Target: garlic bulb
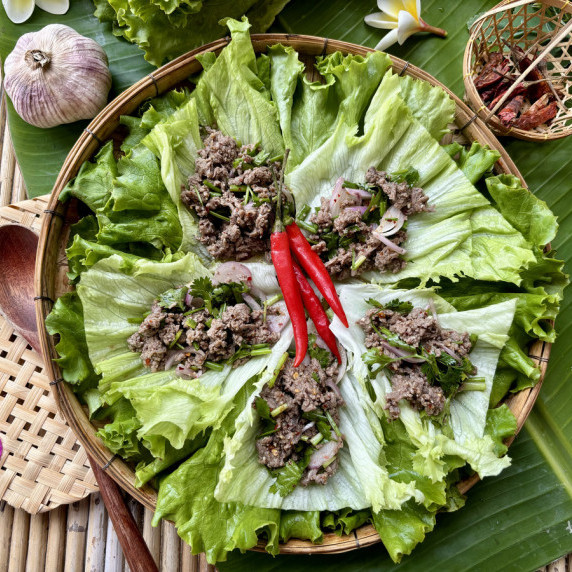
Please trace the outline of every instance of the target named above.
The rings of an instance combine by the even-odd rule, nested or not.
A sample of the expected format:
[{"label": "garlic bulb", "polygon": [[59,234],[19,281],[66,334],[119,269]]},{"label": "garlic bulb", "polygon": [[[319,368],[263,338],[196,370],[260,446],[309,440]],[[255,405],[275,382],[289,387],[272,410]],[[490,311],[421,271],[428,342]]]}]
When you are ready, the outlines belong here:
[{"label": "garlic bulb", "polygon": [[106,105],[108,92],[111,86],[111,77],[105,52],[99,44],[93,40],[82,36],[68,26],[53,23],[36,32],[28,33],[20,37],[12,53],[6,58],[4,66],[5,77],[4,86],[18,114],[27,122],[35,126],[46,128],[85,119],[91,119]]}]

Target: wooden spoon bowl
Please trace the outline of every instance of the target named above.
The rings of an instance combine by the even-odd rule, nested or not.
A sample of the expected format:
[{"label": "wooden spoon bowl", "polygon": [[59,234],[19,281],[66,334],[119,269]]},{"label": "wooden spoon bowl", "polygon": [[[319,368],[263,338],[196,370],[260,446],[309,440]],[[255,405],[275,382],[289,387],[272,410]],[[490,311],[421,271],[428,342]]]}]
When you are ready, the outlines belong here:
[{"label": "wooden spoon bowl", "polygon": [[0,226],[0,258],[3,277],[0,281],[0,314],[16,329],[20,331],[36,352],[41,353],[39,338],[37,330],[34,297],[34,272],[38,238],[36,234],[28,228],[14,224]]}]

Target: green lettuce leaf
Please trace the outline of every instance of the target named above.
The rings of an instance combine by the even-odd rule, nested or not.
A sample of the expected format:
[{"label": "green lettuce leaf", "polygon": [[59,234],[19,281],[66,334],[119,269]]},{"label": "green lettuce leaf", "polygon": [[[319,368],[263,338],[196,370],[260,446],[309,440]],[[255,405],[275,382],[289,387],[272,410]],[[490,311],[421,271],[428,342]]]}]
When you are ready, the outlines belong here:
[{"label": "green lettuce leaf", "polygon": [[147,146],[160,161],[162,180],[173,202],[177,207],[179,219],[182,227],[183,236],[180,248],[183,252],[194,251],[206,260],[211,259],[207,252],[196,239],[198,231],[198,223],[189,210],[182,202],[180,197],[181,188],[195,171],[195,162],[198,150],[202,147],[202,141],[200,136],[198,115],[195,100],[191,99],[167,118],[156,125],[142,141],[143,145]]},{"label": "green lettuce leaf", "polygon": [[46,329],[52,335],[59,335],[59,340],[55,347],[60,357],[54,360],[60,366],[63,378],[69,383],[77,386],[73,390],[82,391],[97,385],[98,379],[88,354],[84,322],[84,314],[81,300],[76,292],[69,292],[57,299],[53,309],[46,319]]},{"label": "green lettuce leaf", "polygon": [[97,434],[112,453],[116,454],[127,460],[138,461],[142,458],[144,452],[137,434],[141,425],[136,416],[135,411],[127,399],[121,399],[114,404],[99,411],[94,418],[100,420],[106,420],[107,422],[104,427],[99,430]]},{"label": "green lettuce leaf", "polygon": [[208,562],[213,564],[226,560],[227,553],[237,548],[243,552],[258,543],[258,533],[265,533],[267,538],[266,551],[277,555],[280,529],[280,511],[276,509],[265,509],[250,507],[237,503],[223,503],[216,501],[214,492],[223,460],[223,445],[226,434],[232,431],[237,414],[243,410],[247,403],[252,386],[244,385],[233,401],[233,412],[226,418],[221,427],[212,433],[206,446],[197,452],[160,482],[157,507],[153,521],[154,526],[163,518],[173,521],[179,534],[191,547],[193,554],[205,552]]},{"label": "green lettuce leaf", "polygon": [[217,39],[224,35],[224,30],[219,21],[227,17],[238,18],[246,13],[256,32],[264,32],[272,23],[275,17],[289,1],[287,0],[223,0],[215,2],[209,1],[205,3],[201,0],[95,0],[96,9],[95,15],[102,22],[113,22],[113,33],[137,45],[145,52],[145,60],[158,67],[167,61],[173,59],[192,49]]},{"label": "green lettuce leaf", "polygon": [[369,307],[367,300],[372,298],[381,303],[389,302],[397,297],[401,300],[410,301],[416,306],[428,307],[428,299],[432,299],[443,326],[479,335],[478,340],[470,358],[486,381],[486,391],[459,393],[450,403],[452,437],[445,434],[439,426],[431,422],[427,416],[423,418],[404,401],[400,402],[401,413],[400,418],[406,428],[408,436],[417,449],[413,465],[415,471],[435,482],[443,479],[447,472],[446,456],[456,456],[465,460],[482,476],[497,474],[510,463],[506,457],[498,459],[494,452],[492,439],[484,434],[484,430],[495,368],[501,349],[508,338],[507,333],[513,321],[515,302],[511,301],[477,310],[462,312],[450,311],[451,306],[431,291],[386,291],[375,285],[350,284],[339,287],[340,299],[346,310],[350,327],[345,329],[336,317],[330,327],[348,353],[349,366],[361,385],[373,391],[372,402],[374,410],[379,418],[384,418],[385,394],[391,390],[391,383],[383,371],[371,379],[361,357],[366,352],[364,332],[356,323],[366,312]]},{"label": "green lettuce leaf", "polygon": [[450,156],[454,158],[462,171],[473,184],[477,183],[487,172],[491,171],[493,166],[500,157],[500,152],[491,150],[486,146],[481,146],[478,142],[474,141],[469,149],[464,147],[458,143],[454,143],[444,146],[444,148]]},{"label": "green lettuce leaf", "polygon": [[558,228],[556,218],[545,202],[534,196],[529,190],[524,188],[518,178],[512,175],[501,175],[485,179],[487,188],[497,207],[507,221],[524,236],[527,241],[542,248],[554,239]]},{"label": "green lettuce leaf", "polygon": [[385,510],[373,514],[373,524],[394,563],[400,562],[403,556],[410,554],[417,544],[423,541],[427,533],[433,530],[435,523],[435,512],[410,501],[399,510]]},{"label": "green lettuce leaf", "polygon": [[216,60],[203,71],[192,95],[196,102],[201,122],[211,125],[215,124],[222,132],[239,140],[243,143],[258,143],[271,157],[281,155],[284,150],[284,144],[280,129],[277,110],[263,82],[257,75],[257,62],[248,31],[251,25],[246,21],[227,20],[227,24],[231,33],[232,41]]}]

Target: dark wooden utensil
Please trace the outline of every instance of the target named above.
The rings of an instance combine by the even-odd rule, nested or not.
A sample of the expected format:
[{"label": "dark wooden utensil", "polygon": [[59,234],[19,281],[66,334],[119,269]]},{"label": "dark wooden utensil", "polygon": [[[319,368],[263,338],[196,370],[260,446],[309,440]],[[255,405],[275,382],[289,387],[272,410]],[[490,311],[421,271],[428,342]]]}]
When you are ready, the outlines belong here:
[{"label": "dark wooden utensil", "polygon": [[[34,301],[34,281],[35,263],[38,238],[34,232],[20,225],[11,224],[0,227],[0,312],[15,330],[19,334],[41,355],[41,351],[38,334]],[[93,471],[99,486],[100,492],[130,568],[134,572],[154,572],[158,570],[151,554],[125,502],[118,485],[88,456]]]}]

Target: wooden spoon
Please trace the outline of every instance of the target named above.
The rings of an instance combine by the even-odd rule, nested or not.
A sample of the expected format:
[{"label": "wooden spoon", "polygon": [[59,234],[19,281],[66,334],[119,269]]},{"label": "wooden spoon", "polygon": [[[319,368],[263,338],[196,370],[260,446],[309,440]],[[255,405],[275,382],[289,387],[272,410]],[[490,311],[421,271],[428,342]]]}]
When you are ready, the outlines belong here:
[{"label": "wooden spoon", "polygon": [[[35,312],[34,295],[34,278],[36,254],[38,239],[35,233],[26,227],[14,224],[0,226],[0,312],[14,329],[19,334],[41,355]],[[95,462],[92,458],[88,457],[102,496],[130,569],[134,572],[154,572],[158,570],[151,554],[125,502],[118,486]]]}]

